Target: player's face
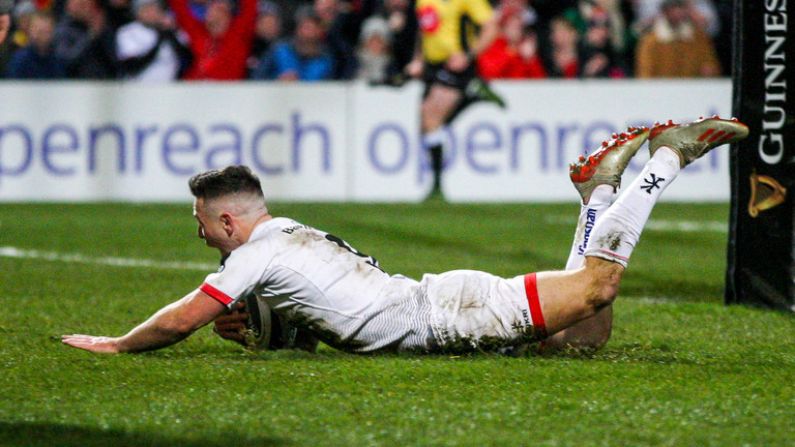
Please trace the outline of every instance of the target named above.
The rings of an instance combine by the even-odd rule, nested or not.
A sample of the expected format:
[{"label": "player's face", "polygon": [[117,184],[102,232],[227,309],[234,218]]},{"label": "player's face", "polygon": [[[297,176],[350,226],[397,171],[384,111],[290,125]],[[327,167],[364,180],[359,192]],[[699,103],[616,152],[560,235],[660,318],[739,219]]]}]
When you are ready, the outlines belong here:
[{"label": "player's face", "polygon": [[214,216],[208,211],[203,198],[198,198],[194,200],[193,214],[198,224],[198,237],[204,240],[207,246],[222,249],[225,245],[226,234],[218,216]]}]

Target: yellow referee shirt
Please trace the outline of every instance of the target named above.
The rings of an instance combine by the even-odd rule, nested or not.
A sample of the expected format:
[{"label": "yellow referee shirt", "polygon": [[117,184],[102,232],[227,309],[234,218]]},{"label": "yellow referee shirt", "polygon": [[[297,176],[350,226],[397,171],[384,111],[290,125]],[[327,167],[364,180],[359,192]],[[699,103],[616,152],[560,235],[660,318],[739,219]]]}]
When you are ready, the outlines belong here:
[{"label": "yellow referee shirt", "polygon": [[441,63],[445,61],[453,54],[457,52],[466,51],[470,45],[468,39],[472,39],[464,24],[468,20],[479,26],[484,24],[492,17],[493,11],[487,0],[417,0],[416,9],[421,36],[422,48],[424,59],[431,63]]}]

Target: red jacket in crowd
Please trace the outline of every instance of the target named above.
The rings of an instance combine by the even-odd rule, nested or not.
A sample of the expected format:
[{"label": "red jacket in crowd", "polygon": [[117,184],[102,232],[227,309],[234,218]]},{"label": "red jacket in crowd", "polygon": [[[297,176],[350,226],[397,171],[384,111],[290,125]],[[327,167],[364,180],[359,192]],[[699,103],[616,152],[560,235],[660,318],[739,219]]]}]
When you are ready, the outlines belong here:
[{"label": "red jacket in crowd", "polygon": [[486,79],[509,78],[517,79],[524,78],[545,78],[547,75],[540,58],[536,55],[526,60],[522,57],[516,49],[509,47],[507,40],[503,37],[498,37],[490,47],[482,52],[478,58],[478,68],[481,76]]},{"label": "red jacket in crowd", "polygon": [[191,80],[237,80],[244,79],[246,75],[246,62],[251,50],[256,19],[256,0],[242,0],[238,2],[239,8],[237,15],[233,18],[227,31],[219,37],[213,37],[209,32],[203,22],[194,16],[188,5],[188,0],[169,0],[169,4],[175,16],[178,25],[188,36],[190,40],[190,46],[194,59],[183,78]]}]

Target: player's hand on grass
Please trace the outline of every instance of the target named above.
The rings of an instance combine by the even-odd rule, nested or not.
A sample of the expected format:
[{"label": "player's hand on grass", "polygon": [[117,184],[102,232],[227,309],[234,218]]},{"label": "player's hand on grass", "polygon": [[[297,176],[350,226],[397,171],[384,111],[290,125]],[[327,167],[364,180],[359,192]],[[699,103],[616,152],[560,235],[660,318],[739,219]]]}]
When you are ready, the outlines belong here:
[{"label": "player's hand on grass", "polygon": [[78,334],[73,334],[71,335],[62,335],[62,343],[66,344],[73,347],[97,353],[119,353],[118,338],[99,336],[94,336]]},{"label": "player's hand on grass", "polygon": [[244,310],[246,305],[242,302],[238,302],[236,308],[231,312],[217,317],[214,321],[214,326],[213,331],[220,336],[225,339],[233,341],[245,346],[245,341],[244,332],[246,328],[246,324],[248,319],[248,315]]}]

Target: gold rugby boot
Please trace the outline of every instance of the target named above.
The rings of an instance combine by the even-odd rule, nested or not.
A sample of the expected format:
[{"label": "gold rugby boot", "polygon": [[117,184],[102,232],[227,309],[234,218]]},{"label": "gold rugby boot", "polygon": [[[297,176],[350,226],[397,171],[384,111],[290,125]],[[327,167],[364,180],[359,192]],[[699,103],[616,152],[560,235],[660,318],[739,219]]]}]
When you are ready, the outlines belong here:
[{"label": "gold rugby boot", "polygon": [[631,159],[647,139],[650,131],[647,127],[629,127],[626,132],[619,134],[613,134],[611,140],[604,141],[598,149],[588,156],[581,155],[578,162],[570,165],[570,179],[581,196],[584,204],[587,204],[594,189],[599,185],[606,184],[613,186],[615,192],[621,183],[621,176]]},{"label": "gold rugby boot", "polygon": [[680,157],[680,166],[684,167],[701,157],[712,149],[721,145],[739,141],[747,137],[749,132],[748,127],[736,118],[728,119],[721,119],[716,115],[710,118],[701,118],[694,122],[683,124],[676,124],[671,120],[664,124],[655,123],[649,135],[649,149],[651,157],[662,145],[671,148]]}]

